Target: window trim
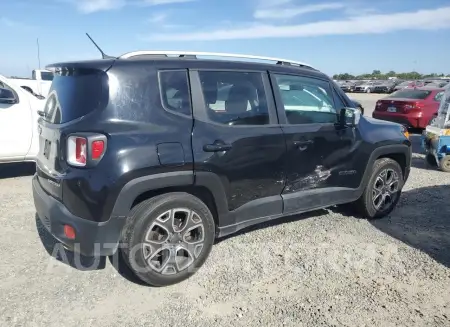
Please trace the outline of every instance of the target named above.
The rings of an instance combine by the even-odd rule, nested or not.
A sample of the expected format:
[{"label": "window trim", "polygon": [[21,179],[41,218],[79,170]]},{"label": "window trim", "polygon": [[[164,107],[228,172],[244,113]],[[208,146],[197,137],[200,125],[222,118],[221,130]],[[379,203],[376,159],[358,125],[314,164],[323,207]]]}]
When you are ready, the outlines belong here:
[{"label": "window trim", "polygon": [[[184,117],[192,118],[194,109],[193,108],[193,101],[192,92],[189,75],[188,69],[183,69],[179,68],[177,69],[158,69],[157,71],[158,87],[158,91],[161,104],[161,107],[166,111],[170,113],[178,115]],[[186,81],[188,89],[189,96],[190,110],[190,115],[185,114],[169,108],[166,105],[163,96],[163,89],[162,84],[161,73],[165,73],[163,72],[184,72],[186,75]]]},{"label": "window trim", "polygon": [[[193,69],[188,69],[189,78],[191,87],[191,91],[193,110],[193,115],[194,119],[217,126],[229,128],[263,128],[279,126],[275,103],[272,95],[272,91],[267,71],[255,70],[233,69],[211,69],[195,68]],[[269,123],[262,125],[226,125],[210,120],[207,111],[206,101],[205,101],[199,73],[204,71],[213,72],[226,72],[249,73],[257,73],[261,75],[263,89],[264,89],[269,117]]]},{"label": "window trim", "polygon": [[332,94],[331,95],[332,100],[334,109],[336,110],[336,105],[333,93],[337,93],[334,89],[329,80],[324,79],[311,76],[304,74],[270,71],[269,74],[270,80],[272,85],[273,93],[276,105],[277,112],[279,120],[279,125],[284,126],[296,126],[319,125],[323,126],[334,125],[338,122],[339,114],[340,113],[336,112],[335,117],[335,122],[331,123],[319,123],[297,124],[290,124],[287,120],[284,104],[282,98],[275,75],[284,75],[297,77],[304,78],[309,78],[317,80],[323,82],[328,83]]}]

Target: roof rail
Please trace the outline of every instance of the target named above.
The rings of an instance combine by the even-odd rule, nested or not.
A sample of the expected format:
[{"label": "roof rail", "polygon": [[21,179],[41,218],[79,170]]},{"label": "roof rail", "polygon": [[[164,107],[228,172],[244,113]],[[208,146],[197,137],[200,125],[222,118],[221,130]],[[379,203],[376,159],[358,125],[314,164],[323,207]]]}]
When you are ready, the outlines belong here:
[{"label": "roof rail", "polygon": [[160,50],[143,50],[141,51],[135,51],[126,53],[118,57],[118,59],[126,59],[134,57],[145,56],[159,56],[178,55],[179,58],[195,59],[199,56],[227,57],[251,59],[261,60],[274,61],[278,64],[284,65],[288,65],[303,66],[313,68],[312,66],[306,63],[302,62],[294,61],[287,59],[251,55],[239,54],[227,53],[205,52],[188,51]]}]

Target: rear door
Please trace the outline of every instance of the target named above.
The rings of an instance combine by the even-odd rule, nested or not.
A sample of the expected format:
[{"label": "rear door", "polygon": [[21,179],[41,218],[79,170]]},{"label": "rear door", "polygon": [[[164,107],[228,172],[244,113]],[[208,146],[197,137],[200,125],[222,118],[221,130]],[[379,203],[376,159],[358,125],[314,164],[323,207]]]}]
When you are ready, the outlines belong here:
[{"label": "rear door", "polygon": [[355,147],[356,135],[353,129],[340,127],[336,124],[339,110],[345,105],[328,80],[307,76],[273,73],[271,77],[274,90],[279,119],[286,138],[286,144],[287,150],[284,162],[284,168],[286,175],[286,184],[282,194],[285,213],[307,210],[338,202],[348,196],[352,188],[357,188],[359,181],[355,167]]},{"label": "rear door", "polygon": [[283,162],[286,149],[283,132],[278,124],[267,72],[204,70],[190,70],[195,122],[192,137],[192,144],[196,178],[203,172],[212,172],[217,177],[225,191],[227,210],[232,213],[220,224],[224,226],[238,224],[252,219],[280,215],[282,211],[282,200],[280,195],[284,185]]}]

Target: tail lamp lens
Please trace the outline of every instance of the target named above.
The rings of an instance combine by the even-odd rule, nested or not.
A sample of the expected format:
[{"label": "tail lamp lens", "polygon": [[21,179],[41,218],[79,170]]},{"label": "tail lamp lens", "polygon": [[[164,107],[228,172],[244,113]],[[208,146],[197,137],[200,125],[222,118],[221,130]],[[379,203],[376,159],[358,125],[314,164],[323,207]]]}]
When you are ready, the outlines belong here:
[{"label": "tail lamp lens", "polygon": [[96,140],[91,143],[91,158],[95,160],[96,160],[100,159],[103,154],[104,150],[104,145],[105,145],[103,140]]},{"label": "tail lamp lens", "polygon": [[[86,137],[78,135],[73,135],[68,137],[67,148],[67,163],[73,166],[83,167],[87,165],[90,160],[100,160],[104,153],[106,148],[106,144],[105,140],[98,139],[98,135]],[[92,141],[91,138],[95,138]]]},{"label": "tail lamp lens", "polygon": [[85,166],[87,159],[87,139],[83,137],[75,136],[71,136],[68,138],[67,155],[67,160],[69,164],[76,166]]}]

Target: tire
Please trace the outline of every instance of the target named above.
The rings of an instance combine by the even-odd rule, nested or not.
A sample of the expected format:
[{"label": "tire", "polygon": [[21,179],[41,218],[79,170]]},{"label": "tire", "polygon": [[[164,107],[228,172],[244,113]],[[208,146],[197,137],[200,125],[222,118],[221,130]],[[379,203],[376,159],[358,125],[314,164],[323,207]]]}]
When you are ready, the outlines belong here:
[{"label": "tire", "polygon": [[427,153],[425,157],[426,162],[429,166],[436,167],[437,165],[436,159],[432,154],[428,153]]},{"label": "tire", "polygon": [[[362,195],[354,204],[357,212],[363,217],[369,219],[379,219],[384,217],[391,213],[399,201],[403,184],[403,175],[401,167],[395,160],[388,158],[381,158],[376,160],[373,166],[372,173]],[[377,208],[375,204],[373,191],[376,184],[379,185],[379,177],[384,172],[390,173],[386,176],[389,181],[389,174],[395,173],[397,178],[397,183],[396,187],[389,197],[389,204],[386,202],[386,206]],[[384,192],[388,190],[383,190]],[[386,201],[388,201],[387,196]],[[383,196],[380,192],[381,196]]]},{"label": "tire", "polygon": [[440,159],[439,166],[442,171],[446,172],[450,172],[450,155],[447,155]]},{"label": "tire", "polygon": [[[140,203],[133,208],[123,230],[120,245],[120,250],[126,264],[138,278],[149,285],[158,287],[172,285],[188,279],[203,265],[210,253],[215,237],[215,224],[211,211],[201,200],[190,194],[182,192],[175,192],[161,195],[146,200]],[[184,221],[181,227],[177,229],[173,224],[168,224],[174,216],[176,221],[183,216]],[[187,255],[186,261],[178,262],[174,261],[173,253]],[[192,243],[185,240],[190,228],[197,237]],[[160,263],[155,259],[161,257]],[[195,243],[202,238],[203,242]],[[187,221],[186,217],[194,217]],[[190,223],[189,227],[186,222]]]}]

